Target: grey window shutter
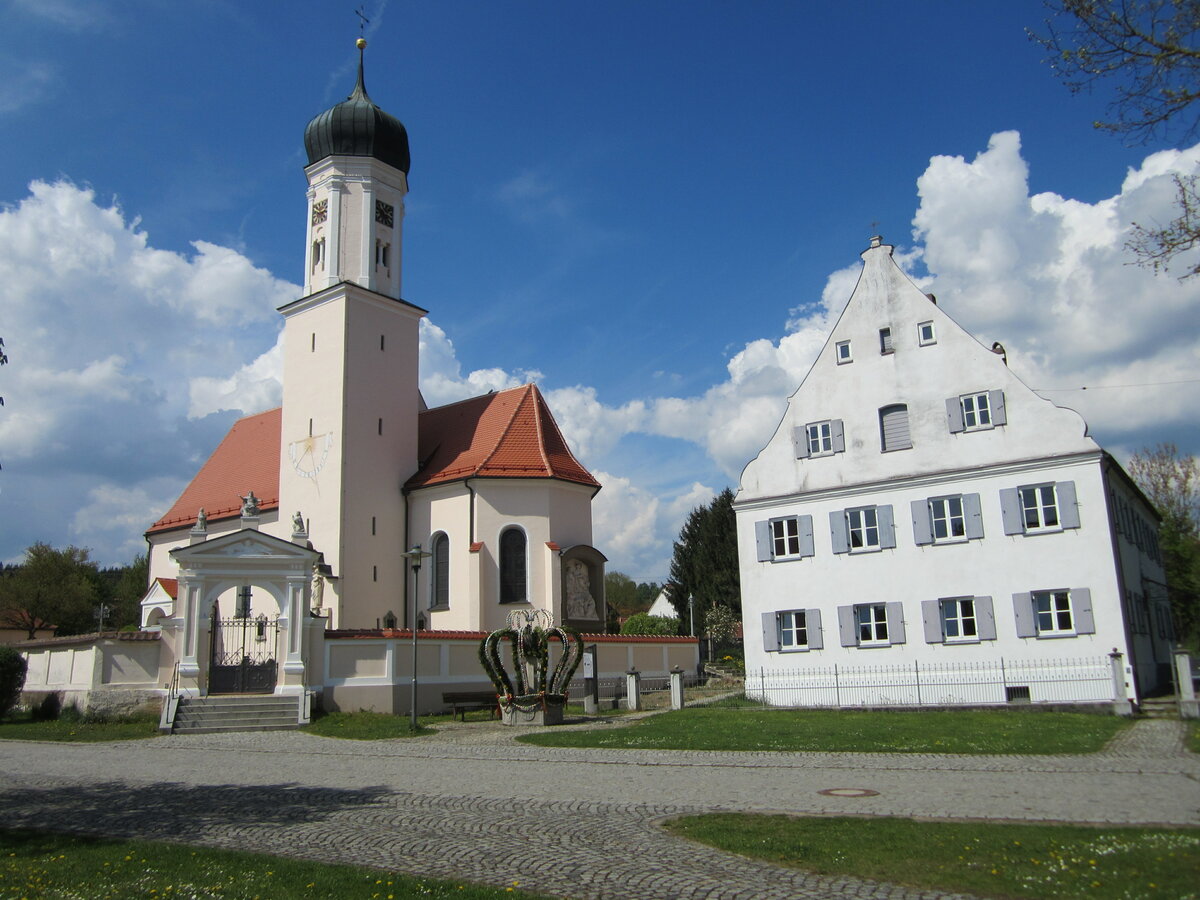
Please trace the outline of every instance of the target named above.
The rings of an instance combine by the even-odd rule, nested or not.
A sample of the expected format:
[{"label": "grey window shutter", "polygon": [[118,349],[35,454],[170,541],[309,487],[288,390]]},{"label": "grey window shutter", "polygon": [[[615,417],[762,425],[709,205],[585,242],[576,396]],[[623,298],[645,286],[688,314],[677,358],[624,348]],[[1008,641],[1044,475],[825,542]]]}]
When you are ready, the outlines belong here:
[{"label": "grey window shutter", "polygon": [[901,644],[906,642],[906,636],[902,602],[886,602],[886,618],[888,629],[889,644]]},{"label": "grey window shutter", "polygon": [[836,510],[829,513],[833,552],[837,554],[849,552],[849,539],[847,525],[844,511]]},{"label": "grey window shutter", "polygon": [[949,428],[951,433],[959,433],[965,430],[964,418],[961,403],[959,397],[946,398],[946,409]]},{"label": "grey window shutter", "polygon": [[1037,633],[1036,625],[1030,592],[1013,593],[1013,602],[1016,632],[1019,638],[1036,637]]},{"label": "grey window shutter", "polygon": [[840,419],[832,419],[830,423],[831,437],[833,452],[845,452],[844,430],[843,421]]},{"label": "grey window shutter", "polygon": [[755,521],[755,530],[757,553],[757,561],[771,561],[773,558],[773,542],[771,532],[771,523],[767,520]]},{"label": "grey window shutter", "polygon": [[978,596],[973,598],[976,617],[977,632],[980,640],[997,640],[997,633],[992,598],[988,596]]},{"label": "grey window shutter", "polygon": [[1071,481],[1065,481],[1055,483],[1055,488],[1059,519],[1060,524],[1064,529],[1080,527],[1080,518],[1078,508],[1075,483]]},{"label": "grey window shutter", "polygon": [[1024,533],[1024,521],[1017,487],[1000,490],[1000,498],[1004,531],[1006,535],[1019,534]]},{"label": "grey window shutter", "polygon": [[980,495],[973,493],[963,495],[963,503],[966,537],[970,539],[984,538],[984,532]]},{"label": "grey window shutter", "polygon": [[991,412],[991,421],[994,426],[1006,425],[1006,410],[1003,390],[993,390],[988,392],[989,407]]},{"label": "grey window shutter", "polygon": [[803,515],[798,517],[800,552],[800,557],[812,557],[815,553],[813,529],[813,520],[811,515]]},{"label": "grey window shutter", "polygon": [[882,505],[876,507],[880,544],[881,548],[889,549],[897,547],[892,505]]},{"label": "grey window shutter", "polygon": [[913,446],[909,427],[907,406],[903,404],[895,404],[880,409],[881,448],[884,452],[902,449],[909,449]]},{"label": "grey window shutter", "polygon": [[933,543],[933,539],[928,500],[911,500],[911,513],[915,545],[920,546]]},{"label": "grey window shutter", "polygon": [[807,435],[807,429],[804,425],[793,428],[793,439],[795,450],[795,457],[798,459],[809,457],[809,447]]},{"label": "grey window shutter", "polygon": [[763,647],[764,651],[779,651],[779,637],[777,619],[777,615],[772,612],[765,612],[761,614],[763,642]]},{"label": "grey window shutter", "polygon": [[941,605],[939,600],[926,600],[921,603],[925,643],[944,643],[944,638],[941,617]]},{"label": "grey window shutter", "polygon": [[838,611],[839,628],[841,647],[857,646],[858,642],[854,610],[854,606],[839,606]]},{"label": "grey window shutter", "polygon": [[821,612],[817,609],[805,609],[806,624],[808,639],[808,646],[810,650],[814,650],[823,649],[823,631],[821,621]]},{"label": "grey window shutter", "polygon": [[1071,604],[1076,634],[1095,634],[1094,618],[1090,590],[1086,588],[1079,588],[1070,590]]}]

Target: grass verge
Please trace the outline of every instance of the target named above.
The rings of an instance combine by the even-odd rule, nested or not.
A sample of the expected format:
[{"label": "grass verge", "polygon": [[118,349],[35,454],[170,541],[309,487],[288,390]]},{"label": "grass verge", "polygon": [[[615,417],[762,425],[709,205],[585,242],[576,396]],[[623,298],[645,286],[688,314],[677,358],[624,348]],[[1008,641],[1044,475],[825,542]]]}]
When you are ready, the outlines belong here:
[{"label": "grass verge", "polygon": [[551,732],[522,736],[518,740],[542,746],[680,750],[871,752],[974,754],[1079,754],[1096,752],[1129,722],[1118,717],[1095,714],[1022,710],[849,711],[845,710],[748,710],[704,707],[674,711],[642,719],[626,727],[602,731]]},{"label": "grass verge", "polygon": [[309,725],[302,727],[303,731],[321,736],[357,740],[380,740],[415,737],[434,734],[436,730],[428,726],[445,717],[418,717],[417,730],[412,731],[410,718],[406,715],[397,715],[362,711],[358,712],[332,712],[323,714],[313,719]]},{"label": "grass verge", "polygon": [[226,851],[163,843],[53,834],[20,830],[0,830],[0,897],[85,898],[92,900],[116,900],[130,897],[241,900],[277,898],[338,898],[342,900],[425,897],[483,900],[541,897],[519,889],[517,879],[507,888],[488,887],[455,880],[416,878],[360,867],[312,862],[237,851]]},{"label": "grass verge", "polygon": [[730,852],[820,874],[853,876],[922,888],[1021,898],[1088,898],[1094,900],[1145,898],[1198,898],[1200,890],[1200,830],[1053,825],[932,822],[895,818],[792,817],[775,815],[717,814],[674,819],[665,826],[673,833]]},{"label": "grass verge", "polygon": [[30,713],[17,713],[0,720],[0,739],[36,741],[81,742],[113,741],[150,738],[158,736],[158,717],[151,715],[111,721],[100,721],[90,720],[64,711],[59,719],[34,721]]}]

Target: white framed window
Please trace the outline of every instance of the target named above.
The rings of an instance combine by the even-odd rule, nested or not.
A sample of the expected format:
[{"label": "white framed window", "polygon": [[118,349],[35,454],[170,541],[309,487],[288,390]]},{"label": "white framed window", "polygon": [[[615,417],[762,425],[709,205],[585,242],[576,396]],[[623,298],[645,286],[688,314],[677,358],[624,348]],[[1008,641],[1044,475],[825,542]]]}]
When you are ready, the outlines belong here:
[{"label": "white framed window", "polygon": [[992,598],[987,596],[964,596],[922,601],[922,612],[926,643],[972,643],[995,640],[996,634]]},{"label": "white framed window", "polygon": [[984,537],[980,496],[973,493],[942,496],[912,501],[911,508],[915,543],[919,546],[931,544],[955,543]]},{"label": "white framed window", "polygon": [[800,556],[799,520],[795,517],[771,520],[773,552],[773,558],[782,558]]},{"label": "white framed window", "polygon": [[888,643],[888,628],[885,604],[862,604],[855,607],[855,617],[858,630],[858,642],[860,646],[874,644]]},{"label": "white framed window", "polygon": [[800,652],[823,649],[823,634],[820,609],[798,609],[775,612],[762,613],[762,631],[764,651]]},{"label": "white framed window", "polygon": [[831,422],[810,423],[806,427],[809,455],[816,456],[833,453]]},{"label": "white framed window", "polygon": [[431,580],[430,589],[429,604],[431,609],[449,609],[449,569],[450,541],[447,534],[443,532],[438,532],[431,541],[432,556],[429,567]]},{"label": "white framed window", "polygon": [[891,505],[878,505],[830,511],[831,536],[834,553],[857,553],[872,552],[896,547],[894,519]]},{"label": "white framed window", "polygon": [[905,625],[902,602],[873,602],[838,607],[839,627],[842,646],[877,647],[905,643]]},{"label": "white framed window", "polygon": [[929,500],[930,519],[933,543],[966,540],[966,521],[962,495],[933,498]]},{"label": "white framed window", "polygon": [[501,532],[499,543],[500,604],[527,602],[527,542],[525,533],[520,527],[512,526]]},{"label": "white framed window", "polygon": [[892,336],[892,332],[890,327],[884,327],[879,330],[880,349],[880,353],[886,355],[894,352]]},{"label": "white framed window", "polygon": [[851,552],[874,550],[880,549],[880,540],[877,510],[873,507],[867,507],[848,510],[846,514],[849,539]]},{"label": "white framed window", "polygon": [[1006,404],[1003,390],[989,390],[969,393],[945,399],[949,431],[953,433],[988,430],[1007,424]]},{"label": "white framed window", "polygon": [[918,344],[921,346],[928,346],[936,343],[936,335],[933,321],[920,322],[917,326]]},{"label": "white framed window", "polygon": [[1038,590],[1013,595],[1017,637],[1056,638],[1095,633],[1095,629],[1090,590],[1085,588],[1057,588]]},{"label": "white framed window", "polygon": [[837,365],[853,362],[851,342],[848,340],[835,343],[835,354]]},{"label": "white framed window", "polygon": [[808,649],[808,636],[805,612],[801,610],[778,613],[778,618],[781,650]]},{"label": "white framed window", "polygon": [[979,641],[974,597],[945,599],[941,601],[941,613],[943,633],[946,642],[956,642]]},{"label": "white framed window", "polygon": [[757,521],[755,526],[758,562],[794,560],[814,555],[812,520],[811,515],[800,515]]},{"label": "white framed window", "polygon": [[1075,634],[1074,620],[1071,609],[1070,592],[1065,590],[1031,592],[1036,619],[1036,626],[1039,635]]},{"label": "white framed window", "polygon": [[1018,492],[1021,505],[1022,516],[1026,532],[1038,530],[1059,529],[1060,525],[1055,487],[1053,484],[1019,487]]},{"label": "white framed window", "polygon": [[1005,534],[1034,534],[1056,532],[1081,527],[1075,485],[1073,481],[1064,481],[1022,486],[1000,491]]},{"label": "white framed window", "polygon": [[993,427],[989,400],[987,391],[982,393],[965,395],[960,398],[963,409],[964,430],[974,430]]}]

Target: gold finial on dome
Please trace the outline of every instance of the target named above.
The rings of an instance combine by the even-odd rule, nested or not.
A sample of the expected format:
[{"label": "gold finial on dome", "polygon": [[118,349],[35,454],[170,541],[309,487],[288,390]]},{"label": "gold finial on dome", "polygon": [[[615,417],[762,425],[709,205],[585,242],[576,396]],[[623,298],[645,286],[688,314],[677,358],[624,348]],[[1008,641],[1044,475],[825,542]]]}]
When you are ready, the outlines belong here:
[{"label": "gold finial on dome", "polygon": [[362,51],[367,45],[367,41],[361,37],[356,40],[356,47]]}]

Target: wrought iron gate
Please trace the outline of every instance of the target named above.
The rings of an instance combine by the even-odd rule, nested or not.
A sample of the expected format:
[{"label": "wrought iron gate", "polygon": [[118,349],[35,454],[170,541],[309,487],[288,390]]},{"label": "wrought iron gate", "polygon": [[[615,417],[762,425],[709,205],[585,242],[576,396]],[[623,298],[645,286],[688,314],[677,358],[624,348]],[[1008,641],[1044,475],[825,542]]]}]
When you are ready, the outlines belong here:
[{"label": "wrought iron gate", "polygon": [[209,693],[272,693],[275,687],[277,678],[278,621],[261,615],[257,617],[240,617],[229,619],[213,619],[211,662],[209,676]]}]

